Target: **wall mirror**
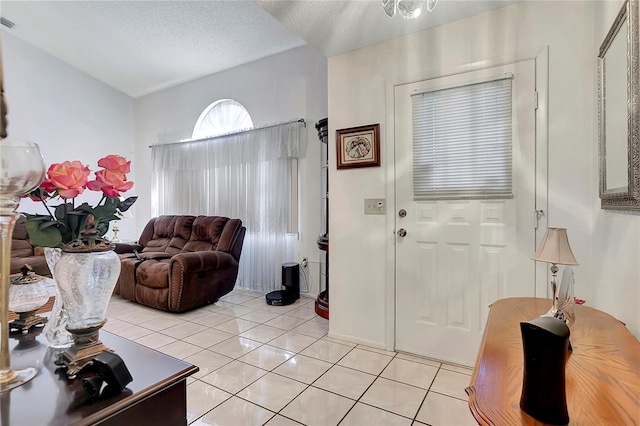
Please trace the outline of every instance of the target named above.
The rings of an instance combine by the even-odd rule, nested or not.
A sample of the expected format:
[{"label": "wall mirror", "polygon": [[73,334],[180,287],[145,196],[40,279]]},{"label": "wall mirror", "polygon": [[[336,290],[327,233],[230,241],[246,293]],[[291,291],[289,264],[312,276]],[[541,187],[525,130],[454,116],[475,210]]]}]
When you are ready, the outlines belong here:
[{"label": "wall mirror", "polygon": [[638,37],[638,0],[626,0],[600,48],[598,58],[599,148],[599,190],[602,208],[609,209],[640,210],[640,145],[638,141],[640,120]]}]

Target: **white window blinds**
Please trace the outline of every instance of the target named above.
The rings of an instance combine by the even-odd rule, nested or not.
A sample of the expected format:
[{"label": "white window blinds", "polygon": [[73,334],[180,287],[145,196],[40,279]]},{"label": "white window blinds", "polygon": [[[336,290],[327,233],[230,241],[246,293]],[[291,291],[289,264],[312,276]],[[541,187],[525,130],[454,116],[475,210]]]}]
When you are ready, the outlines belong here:
[{"label": "white window blinds", "polygon": [[463,198],[501,198],[512,197],[512,77],[421,93],[412,95],[413,141],[413,186],[415,199],[438,198],[444,199]]}]

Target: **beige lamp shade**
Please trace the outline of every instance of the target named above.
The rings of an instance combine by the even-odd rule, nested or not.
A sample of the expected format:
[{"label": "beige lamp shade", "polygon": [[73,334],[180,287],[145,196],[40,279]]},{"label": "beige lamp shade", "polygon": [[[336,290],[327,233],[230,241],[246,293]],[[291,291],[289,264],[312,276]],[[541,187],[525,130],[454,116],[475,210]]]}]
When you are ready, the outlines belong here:
[{"label": "beige lamp shade", "polygon": [[566,228],[547,228],[545,238],[532,259],[538,261],[556,264],[569,265],[579,265],[573,254],[569,244]]}]

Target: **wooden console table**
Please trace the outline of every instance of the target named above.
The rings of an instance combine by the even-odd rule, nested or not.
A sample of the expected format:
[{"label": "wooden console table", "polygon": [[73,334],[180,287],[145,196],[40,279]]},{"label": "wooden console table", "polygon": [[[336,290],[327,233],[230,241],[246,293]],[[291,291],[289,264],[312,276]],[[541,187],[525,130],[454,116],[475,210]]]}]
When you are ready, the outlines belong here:
[{"label": "wooden console table", "polygon": [[186,377],[198,371],[198,367],[101,330],[100,340],[115,351],[123,360],[131,374],[133,379],[119,395],[91,400],[80,383],[83,377],[95,375],[96,371],[89,368],[83,371],[73,380],[68,380],[65,375],[56,372],[57,366],[53,364],[60,350],[49,349],[40,329],[32,329],[28,335],[12,334],[10,338],[11,362],[12,368],[19,369],[31,366],[37,367],[39,371],[33,380],[8,392],[0,394],[0,426],[19,425],[186,425]]},{"label": "wooden console table", "polygon": [[[570,328],[570,341],[573,349],[566,366],[566,382],[567,404],[571,424],[598,425],[640,425],[640,344],[621,322],[606,313],[584,306],[575,306],[575,323]],[[478,423],[484,425],[536,425],[540,423],[522,411],[519,406],[523,375],[523,353],[519,322],[533,319],[547,311],[552,300],[531,298],[509,298],[497,301],[492,305],[470,385],[466,390],[469,397],[469,407]]]}]

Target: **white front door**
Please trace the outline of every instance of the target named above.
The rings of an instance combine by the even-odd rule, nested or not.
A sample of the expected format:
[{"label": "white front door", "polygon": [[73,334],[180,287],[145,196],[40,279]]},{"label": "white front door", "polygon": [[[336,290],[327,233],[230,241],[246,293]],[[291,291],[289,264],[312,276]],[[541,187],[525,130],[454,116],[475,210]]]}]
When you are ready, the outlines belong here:
[{"label": "white front door", "polygon": [[[470,366],[474,365],[490,303],[507,296],[535,296],[535,266],[531,258],[535,251],[536,233],[534,222],[536,178],[535,123],[535,60],[527,60],[518,63],[398,86],[395,90],[395,96],[396,249],[396,349],[433,358]],[[411,94],[439,88],[452,87],[502,76],[508,73],[513,74],[513,198],[505,199],[448,200],[414,200],[413,191],[412,111]],[[400,209],[406,210],[406,217],[399,216]]]}]

